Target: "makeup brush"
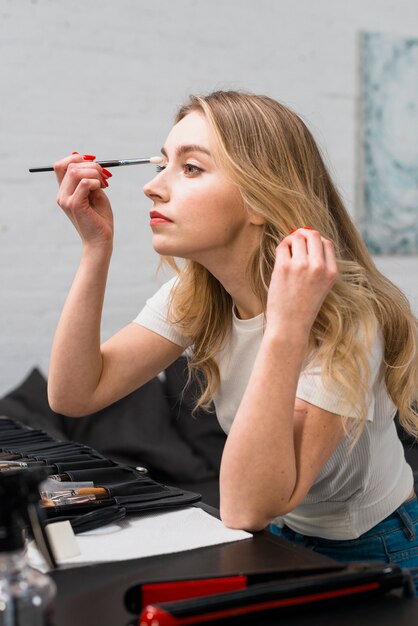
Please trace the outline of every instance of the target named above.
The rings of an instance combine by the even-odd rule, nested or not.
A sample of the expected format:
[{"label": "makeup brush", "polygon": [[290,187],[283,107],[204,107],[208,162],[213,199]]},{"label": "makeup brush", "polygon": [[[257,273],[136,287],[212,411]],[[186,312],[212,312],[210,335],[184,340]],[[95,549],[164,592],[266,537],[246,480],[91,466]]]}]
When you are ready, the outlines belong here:
[{"label": "makeup brush", "polygon": [[97,488],[92,487],[88,488],[66,489],[56,491],[40,490],[40,495],[43,500],[48,499],[58,499],[63,497],[65,498],[79,496],[95,496],[95,500],[96,499],[110,498],[111,497],[107,489],[99,487]]},{"label": "makeup brush", "polygon": [[[153,157],[121,159],[120,160],[116,159],[108,160],[94,161],[103,167],[107,168],[114,167],[133,165],[151,163],[158,164],[163,161],[163,157],[159,156],[153,156]],[[28,172],[34,173],[54,171],[54,168],[51,166],[45,166],[43,167],[30,168]]]},{"label": "makeup brush", "polygon": [[93,495],[77,496],[66,496],[50,498],[42,498],[39,502],[40,507],[47,509],[53,509],[59,511],[60,507],[66,507],[71,506],[76,507],[80,505],[87,505],[96,507],[105,506],[116,501],[110,497],[105,498],[91,494]]}]

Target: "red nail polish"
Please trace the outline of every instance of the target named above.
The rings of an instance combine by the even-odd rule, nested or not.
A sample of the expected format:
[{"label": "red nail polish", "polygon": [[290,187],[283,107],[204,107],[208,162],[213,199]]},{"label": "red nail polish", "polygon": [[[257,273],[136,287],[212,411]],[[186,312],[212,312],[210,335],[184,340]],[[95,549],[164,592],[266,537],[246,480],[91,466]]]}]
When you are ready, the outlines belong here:
[{"label": "red nail polish", "polygon": [[303,227],[304,229],[313,230],[313,228],[308,226],[305,226]]},{"label": "red nail polish", "polygon": [[103,184],[107,187],[109,186],[109,184],[106,179],[105,177],[102,177]]},{"label": "red nail polish", "polygon": [[72,155],[79,154],[79,153],[75,151],[76,152],[72,152]]},{"label": "red nail polish", "polygon": [[290,231],[289,235],[293,234],[297,229],[292,229],[294,230]]},{"label": "red nail polish", "polygon": [[96,156],[94,155],[90,155],[86,154],[84,155],[83,156],[84,160],[90,161],[94,161],[96,158]]},{"label": "red nail polish", "polygon": [[108,169],[102,168],[103,173],[108,177],[112,177],[112,173],[107,170]]}]

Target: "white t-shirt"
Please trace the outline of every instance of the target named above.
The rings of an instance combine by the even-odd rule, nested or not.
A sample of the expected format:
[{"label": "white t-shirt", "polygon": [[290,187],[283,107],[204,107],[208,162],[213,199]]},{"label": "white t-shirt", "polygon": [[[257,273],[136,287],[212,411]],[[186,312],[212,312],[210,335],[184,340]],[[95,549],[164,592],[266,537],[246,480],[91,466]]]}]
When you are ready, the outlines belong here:
[{"label": "white t-shirt", "polygon": [[[368,411],[364,431],[354,448],[350,450],[350,440],[345,437],[322,469],[302,503],[290,513],[275,521],[280,524],[282,520],[293,530],[303,534],[337,540],[354,539],[370,529],[390,514],[407,499],[413,487],[413,473],[405,460],[403,447],[397,435],[394,419],[396,408],[389,396],[383,379],[379,374],[383,356],[383,346],[380,336],[376,336],[370,357],[371,372]],[[223,430],[228,433],[247,385],[262,338],[264,327],[264,314],[248,320],[241,320],[233,313],[232,327],[229,339],[215,358],[220,369],[221,384],[214,398],[217,417]],[[325,388],[321,375],[320,367],[302,370],[298,383],[296,397],[331,412],[349,417],[355,417],[350,406],[344,403],[339,382]],[[167,310],[170,293],[176,278],[163,285],[149,301],[134,321],[185,348],[189,347],[189,342],[167,318]]]}]

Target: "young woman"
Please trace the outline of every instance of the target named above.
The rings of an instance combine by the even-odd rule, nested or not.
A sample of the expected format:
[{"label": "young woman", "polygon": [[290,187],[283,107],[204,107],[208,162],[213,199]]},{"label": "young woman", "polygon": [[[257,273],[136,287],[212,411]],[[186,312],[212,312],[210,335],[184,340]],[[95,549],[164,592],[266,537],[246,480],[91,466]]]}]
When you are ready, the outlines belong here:
[{"label": "young woman", "polygon": [[[394,560],[409,568],[418,566],[418,506],[413,489],[413,474],[405,459],[393,420],[398,408],[403,427],[412,434],[418,433],[418,416],[412,403],[418,388],[417,323],[403,294],[377,271],[337,192],[310,132],[298,115],[268,97],[235,92],[217,92],[205,97],[193,97],[179,112],[162,151],[164,162],[158,174],[143,190],[153,203],[150,213],[154,249],[176,269],[177,275],[155,294],[135,320],[101,346],[100,323],[113,237],[112,211],[105,192],[110,174],[87,156],[74,154],[54,165],[60,186],[58,201],[76,227],[83,242],[82,260],[58,325],[52,351],[49,378],[49,398],[53,410],[76,417],[92,413],[133,391],[190,348],[190,372],[198,373],[203,389],[197,405],[207,407],[213,399],[220,424],[228,434],[220,473],[221,517],[227,526],[255,531],[272,524],[276,531],[341,560]],[[184,259],[178,267],[173,257]]]}]

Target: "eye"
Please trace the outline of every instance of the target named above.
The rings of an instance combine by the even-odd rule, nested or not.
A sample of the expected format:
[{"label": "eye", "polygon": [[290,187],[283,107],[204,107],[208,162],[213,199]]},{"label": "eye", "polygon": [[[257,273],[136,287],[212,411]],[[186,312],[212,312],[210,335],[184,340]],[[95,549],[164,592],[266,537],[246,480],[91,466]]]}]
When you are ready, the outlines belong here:
[{"label": "eye", "polygon": [[156,165],[156,172],[159,173],[164,170],[166,166],[164,165]]},{"label": "eye", "polygon": [[201,173],[203,170],[195,165],[187,163],[183,165],[183,167],[184,173],[187,175],[193,175]]}]

